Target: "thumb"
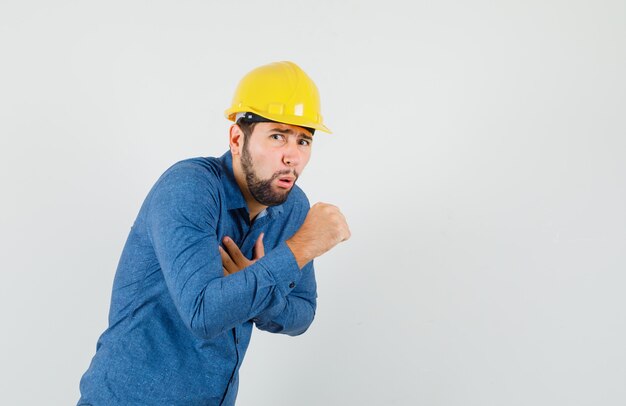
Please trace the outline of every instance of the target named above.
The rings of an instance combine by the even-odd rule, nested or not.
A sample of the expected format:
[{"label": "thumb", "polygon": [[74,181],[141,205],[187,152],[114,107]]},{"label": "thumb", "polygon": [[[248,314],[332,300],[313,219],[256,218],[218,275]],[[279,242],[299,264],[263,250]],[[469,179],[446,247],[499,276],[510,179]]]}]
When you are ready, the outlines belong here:
[{"label": "thumb", "polygon": [[264,255],[264,246],[263,241],[264,233],[261,233],[255,243],[254,250],[254,258],[252,259],[256,260],[262,258]]}]

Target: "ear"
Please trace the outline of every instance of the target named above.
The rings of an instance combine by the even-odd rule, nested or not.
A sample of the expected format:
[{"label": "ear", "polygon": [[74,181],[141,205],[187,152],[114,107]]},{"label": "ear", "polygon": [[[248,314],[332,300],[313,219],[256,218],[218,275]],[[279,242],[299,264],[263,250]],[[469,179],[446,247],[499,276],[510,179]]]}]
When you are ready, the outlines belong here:
[{"label": "ear", "polygon": [[240,155],[243,148],[244,135],[241,129],[237,124],[233,124],[230,128],[229,133],[229,140],[230,150],[233,155]]}]

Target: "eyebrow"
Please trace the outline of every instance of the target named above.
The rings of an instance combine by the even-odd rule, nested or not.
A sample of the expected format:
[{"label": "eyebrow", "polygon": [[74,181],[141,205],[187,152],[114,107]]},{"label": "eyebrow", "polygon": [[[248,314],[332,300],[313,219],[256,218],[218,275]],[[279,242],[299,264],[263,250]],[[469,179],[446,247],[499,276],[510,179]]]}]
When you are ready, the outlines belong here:
[{"label": "eyebrow", "polygon": [[[295,134],[295,132],[291,129],[286,129],[274,128],[269,131],[271,132],[277,132],[285,134]],[[312,141],[313,138],[309,135],[303,132],[300,132],[298,135],[310,141]]]}]

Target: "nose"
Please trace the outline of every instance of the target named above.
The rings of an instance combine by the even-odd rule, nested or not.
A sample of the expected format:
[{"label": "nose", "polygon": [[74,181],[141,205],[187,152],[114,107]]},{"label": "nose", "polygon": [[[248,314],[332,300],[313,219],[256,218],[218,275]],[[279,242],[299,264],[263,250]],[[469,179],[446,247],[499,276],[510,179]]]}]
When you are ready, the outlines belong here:
[{"label": "nose", "polygon": [[288,142],[284,149],[283,158],[283,163],[289,167],[298,166],[300,159],[300,154],[298,148],[297,143],[293,142]]}]

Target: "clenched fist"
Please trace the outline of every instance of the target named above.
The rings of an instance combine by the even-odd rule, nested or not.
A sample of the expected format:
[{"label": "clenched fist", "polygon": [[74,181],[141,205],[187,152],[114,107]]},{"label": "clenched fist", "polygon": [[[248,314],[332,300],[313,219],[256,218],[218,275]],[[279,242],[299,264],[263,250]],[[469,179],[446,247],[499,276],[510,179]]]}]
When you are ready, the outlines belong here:
[{"label": "clenched fist", "polygon": [[293,253],[297,261],[300,268],[313,259],[320,256],[334,247],[339,243],[350,238],[350,232],[345,218],[337,206],[320,202],[311,207],[304,222],[298,231],[286,242]]}]

